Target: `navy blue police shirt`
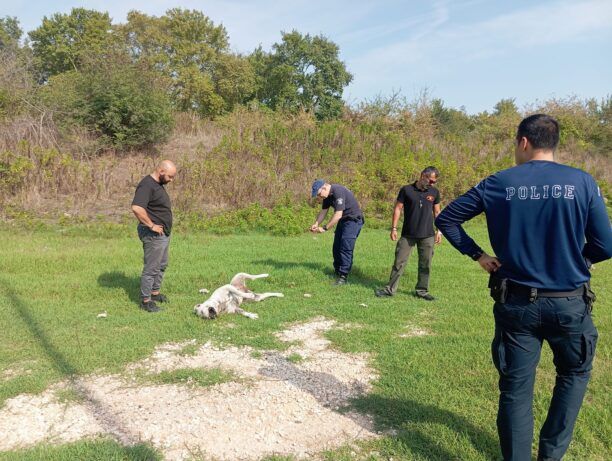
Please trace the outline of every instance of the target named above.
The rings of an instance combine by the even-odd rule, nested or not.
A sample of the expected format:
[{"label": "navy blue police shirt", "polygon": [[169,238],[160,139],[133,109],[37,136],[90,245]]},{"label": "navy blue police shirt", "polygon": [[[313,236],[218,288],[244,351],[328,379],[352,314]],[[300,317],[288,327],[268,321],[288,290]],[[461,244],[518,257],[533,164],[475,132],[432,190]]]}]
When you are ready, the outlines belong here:
[{"label": "navy blue police shirt", "polygon": [[576,289],[590,279],[588,264],[585,258],[594,263],[609,259],[612,255],[612,231],[602,195],[594,179],[584,171],[549,161],[530,161],[490,176],[446,207],[436,219],[436,224],[452,245],[465,255],[472,255],[481,250],[460,225],[484,211],[486,215],[489,237],[494,253],[501,263],[498,274],[517,283],[540,289],[563,291]]},{"label": "navy blue police shirt", "polygon": [[325,198],[322,204],[322,209],[327,209],[331,206],[336,211],[344,211],[341,220],[357,220],[362,219],[363,214],[354,195],[350,190],[343,186],[338,184],[331,184],[331,188],[329,196]]}]

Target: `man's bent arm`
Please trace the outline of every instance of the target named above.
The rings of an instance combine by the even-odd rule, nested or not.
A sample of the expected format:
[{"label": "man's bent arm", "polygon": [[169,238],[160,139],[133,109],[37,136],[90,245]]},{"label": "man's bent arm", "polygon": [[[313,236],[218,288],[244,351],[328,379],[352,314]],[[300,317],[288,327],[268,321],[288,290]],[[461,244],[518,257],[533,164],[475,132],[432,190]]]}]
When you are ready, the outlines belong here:
[{"label": "man's bent arm", "polygon": [[316,219],[315,224],[315,225],[319,226],[325,218],[328,212],[329,208],[323,208],[319,213]]},{"label": "man's bent arm", "polygon": [[592,263],[600,262],[612,258],[612,231],[604,202],[600,192],[596,185],[593,186],[597,188],[592,198],[589,208],[585,232],[586,242],[583,248],[582,255]]},{"label": "man's bent arm", "polygon": [[463,254],[470,256],[483,251],[467,234],[461,225],[484,211],[484,205],[482,196],[483,192],[483,181],[480,184],[469,190],[469,191],[452,202],[439,214],[435,221],[436,226],[453,246]]},{"label": "man's bent arm", "polygon": [[131,208],[134,214],[141,223],[145,226],[151,229],[154,224],[149,217],[148,214],[144,208],[137,205],[132,205]]},{"label": "man's bent arm", "polygon": [[326,227],[328,230],[338,223],[338,221],[342,218],[343,214],[343,210],[340,210],[335,212],[330,220],[327,224]]}]

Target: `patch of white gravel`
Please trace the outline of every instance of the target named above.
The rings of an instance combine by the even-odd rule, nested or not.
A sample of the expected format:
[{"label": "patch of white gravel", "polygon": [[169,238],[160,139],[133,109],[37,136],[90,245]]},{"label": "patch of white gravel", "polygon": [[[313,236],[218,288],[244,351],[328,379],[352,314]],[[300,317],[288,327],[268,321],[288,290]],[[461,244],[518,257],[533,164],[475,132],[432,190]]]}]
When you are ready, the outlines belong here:
[{"label": "patch of white gravel", "polygon": [[0,373],[0,381],[8,381],[15,378],[22,376],[31,374],[32,372],[31,366],[37,362],[32,360],[19,363],[12,367],[4,370]]},{"label": "patch of white gravel", "polygon": [[[7,401],[0,413],[0,451],[22,448],[43,442],[64,443],[99,435],[111,436],[123,444],[149,442],[163,452],[166,460],[181,460],[189,458],[195,453],[203,459],[226,460],[255,460],[271,454],[290,455],[301,458],[360,439],[376,437],[370,416],[344,410],[351,399],[368,392],[376,374],[368,365],[368,355],[343,353],[330,348],[331,343],[322,334],[337,327],[334,321],[317,318],[309,322],[295,325],[278,334],[280,340],[293,343],[287,351],[263,351],[256,355],[251,347],[217,347],[207,342],[193,355],[181,355],[181,350],[195,342],[159,346],[150,357],[126,367],[126,375],[89,376],[53,386],[39,396],[21,395]],[[135,372],[157,373],[178,368],[210,369],[219,368],[232,372],[239,380],[202,388],[174,385],[143,385],[129,376]],[[70,388],[80,396],[79,401],[59,403],[55,394],[61,388]],[[286,358],[297,353],[306,359],[294,364]]]},{"label": "patch of white gravel", "polygon": [[424,328],[418,327],[414,325],[406,325],[404,328],[405,332],[400,334],[399,333],[399,337],[404,338],[408,338],[426,336],[433,334],[428,330]]}]

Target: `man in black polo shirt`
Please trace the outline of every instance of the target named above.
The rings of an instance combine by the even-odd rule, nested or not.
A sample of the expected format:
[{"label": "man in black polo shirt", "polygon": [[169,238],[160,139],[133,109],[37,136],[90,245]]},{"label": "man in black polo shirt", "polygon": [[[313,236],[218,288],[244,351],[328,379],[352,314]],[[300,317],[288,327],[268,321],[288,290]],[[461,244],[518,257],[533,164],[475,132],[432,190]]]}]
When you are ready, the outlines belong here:
[{"label": "man in black polo shirt", "polygon": [[[352,192],[344,186],[337,184],[330,184],[321,179],[314,181],[311,192],[313,197],[322,202],[322,208],[310,230],[315,233],[325,232],[337,224],[334,237],[333,250],[334,267],[337,277],[335,285],[343,285],[347,283],[347,277],[351,269],[353,261],[353,253],[356,240],[364,223],[363,214]],[[326,216],[330,206],[334,208],[334,214],[326,225],[320,226]]]},{"label": "man in black polo shirt", "polygon": [[395,258],[388,285],[375,291],[378,297],[393,296],[397,290],[399,281],[414,246],[418,248],[418,280],[416,286],[416,295],[422,299],[431,301],[435,299],[429,292],[429,277],[434,245],[441,242],[441,233],[434,231],[433,221],[440,212],[440,193],[433,185],[438,181],[439,171],[431,165],[423,170],[419,180],[400,189],[395,206],[392,221],[392,227],[390,237],[392,241],[398,241],[397,226],[403,208],[404,211],[404,221],[401,236],[396,247]]},{"label": "man in black polo shirt", "polygon": [[141,300],[140,307],[148,312],[157,312],[161,310],[155,302],[164,302],[168,300],[160,291],[161,285],[168,262],[168,251],[172,222],[172,215],[170,198],[165,189],[164,185],[173,181],[176,174],[176,167],[171,160],[163,160],[153,173],[144,177],[137,186],[131,208],[139,222],[137,229],[139,237],[143,244],[144,256],[144,265],[141,277]]}]

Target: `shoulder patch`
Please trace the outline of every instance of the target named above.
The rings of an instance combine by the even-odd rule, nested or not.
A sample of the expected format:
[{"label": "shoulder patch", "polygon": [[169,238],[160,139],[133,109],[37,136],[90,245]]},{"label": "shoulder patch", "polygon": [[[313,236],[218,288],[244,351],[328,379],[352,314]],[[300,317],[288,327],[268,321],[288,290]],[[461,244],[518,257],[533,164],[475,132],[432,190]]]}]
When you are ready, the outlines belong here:
[{"label": "shoulder patch", "polygon": [[338,198],[336,201],[337,206],[338,205],[342,205],[343,204],[343,200],[342,198]]}]

